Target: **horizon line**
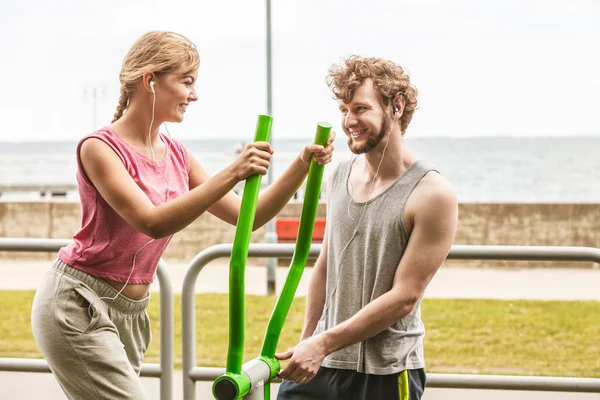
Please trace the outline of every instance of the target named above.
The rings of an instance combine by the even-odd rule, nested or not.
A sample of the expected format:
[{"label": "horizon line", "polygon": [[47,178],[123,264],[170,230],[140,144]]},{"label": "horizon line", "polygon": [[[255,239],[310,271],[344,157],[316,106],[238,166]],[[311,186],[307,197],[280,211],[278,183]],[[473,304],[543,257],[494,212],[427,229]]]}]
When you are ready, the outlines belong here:
[{"label": "horizon line", "polygon": [[[567,135],[563,134],[559,135],[552,134],[544,135],[493,135],[487,136],[483,135],[463,136],[406,136],[408,140],[417,139],[450,139],[454,140],[475,139],[542,139],[549,138],[553,139],[584,138],[600,138],[600,133],[598,134],[583,134]],[[8,144],[47,143],[63,143],[76,142],[81,139],[64,139],[61,138],[52,140],[37,139],[27,140],[8,140],[0,139],[0,143]],[[174,138],[181,141],[208,141],[231,140],[238,140],[241,142],[248,142],[241,137],[231,137],[227,136],[199,138],[182,136]],[[306,140],[305,136],[295,136],[283,138],[275,138],[276,141],[281,140]],[[343,136],[338,135],[337,141],[343,139]]]}]

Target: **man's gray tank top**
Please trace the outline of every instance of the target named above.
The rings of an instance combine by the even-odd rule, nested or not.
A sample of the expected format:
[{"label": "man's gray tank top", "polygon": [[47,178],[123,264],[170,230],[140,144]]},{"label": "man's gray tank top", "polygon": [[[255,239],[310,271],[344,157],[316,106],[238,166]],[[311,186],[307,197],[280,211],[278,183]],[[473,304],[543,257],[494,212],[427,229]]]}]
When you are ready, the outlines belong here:
[{"label": "man's gray tank top", "polygon": [[[348,194],[348,180],[353,160],[341,162],[333,176],[327,222],[328,226],[328,247],[326,300],[323,313],[313,335],[318,334],[347,320],[373,300],[391,290],[396,270],[406,248],[409,237],[404,228],[402,218],[405,204],[412,191],[426,174],[434,169],[422,161],[416,161],[393,183],[385,190],[365,203],[355,203]],[[411,313],[373,337],[333,353],[326,357],[322,365],[331,368],[354,370],[363,373],[381,375],[396,373],[402,370],[424,368],[423,341],[425,331],[420,312],[422,297],[420,297]],[[363,211],[363,215],[354,238],[350,240]]]}]

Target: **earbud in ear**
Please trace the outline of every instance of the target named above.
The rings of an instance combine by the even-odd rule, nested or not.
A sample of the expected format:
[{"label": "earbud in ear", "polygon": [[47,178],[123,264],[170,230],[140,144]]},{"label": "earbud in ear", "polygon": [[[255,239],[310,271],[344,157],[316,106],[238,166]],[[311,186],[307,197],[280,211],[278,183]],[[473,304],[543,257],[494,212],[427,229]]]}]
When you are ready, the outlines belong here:
[{"label": "earbud in ear", "polygon": [[155,93],[154,85],[155,83],[154,81],[150,81],[149,83],[152,93]]},{"label": "earbud in ear", "polygon": [[395,114],[399,111],[397,106],[394,102],[393,104],[393,114]]}]

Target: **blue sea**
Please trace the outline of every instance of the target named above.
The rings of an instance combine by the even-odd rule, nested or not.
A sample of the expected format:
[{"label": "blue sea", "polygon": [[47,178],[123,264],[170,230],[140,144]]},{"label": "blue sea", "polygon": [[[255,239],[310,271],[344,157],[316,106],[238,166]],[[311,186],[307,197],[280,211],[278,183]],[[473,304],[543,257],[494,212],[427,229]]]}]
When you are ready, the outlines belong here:
[{"label": "blue sea", "polygon": [[[416,138],[406,137],[406,145],[418,158],[426,160],[432,164],[453,183],[460,202],[541,202],[546,203],[569,202],[600,202],[600,137],[567,137],[529,138],[508,137],[454,138]],[[0,185],[19,183],[45,183],[74,184],[76,167],[75,152],[76,142],[34,142],[12,143],[0,143]],[[235,148],[240,142],[236,139],[188,140],[182,139],[188,149],[212,175],[233,161],[235,155]],[[280,174],[299,152],[307,140],[274,140],[275,157],[272,166],[274,179]],[[4,201],[37,199],[41,197],[38,192],[4,192],[0,198]],[[334,168],[340,161],[350,157],[344,138],[338,137],[334,160],[328,168]],[[77,192],[70,192],[66,198],[77,199]]]}]

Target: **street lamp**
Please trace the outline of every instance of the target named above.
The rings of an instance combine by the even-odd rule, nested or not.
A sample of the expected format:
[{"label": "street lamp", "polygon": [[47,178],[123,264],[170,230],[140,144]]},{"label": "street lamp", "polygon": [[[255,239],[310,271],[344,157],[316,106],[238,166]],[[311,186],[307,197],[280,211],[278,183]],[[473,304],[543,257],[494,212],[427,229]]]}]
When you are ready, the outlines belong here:
[{"label": "street lamp", "polygon": [[[267,93],[267,114],[272,116],[272,77],[271,42],[271,4],[270,0],[266,0],[266,47]],[[270,295],[275,294],[276,278],[276,270],[277,258],[267,258],[267,293]],[[267,223],[267,230],[265,238],[267,243],[277,243],[278,238],[275,228],[275,220],[273,219]],[[273,163],[270,164],[267,175],[267,181],[269,187],[272,184],[273,180]],[[271,135],[268,142],[272,143],[273,139],[273,135]]]}]

